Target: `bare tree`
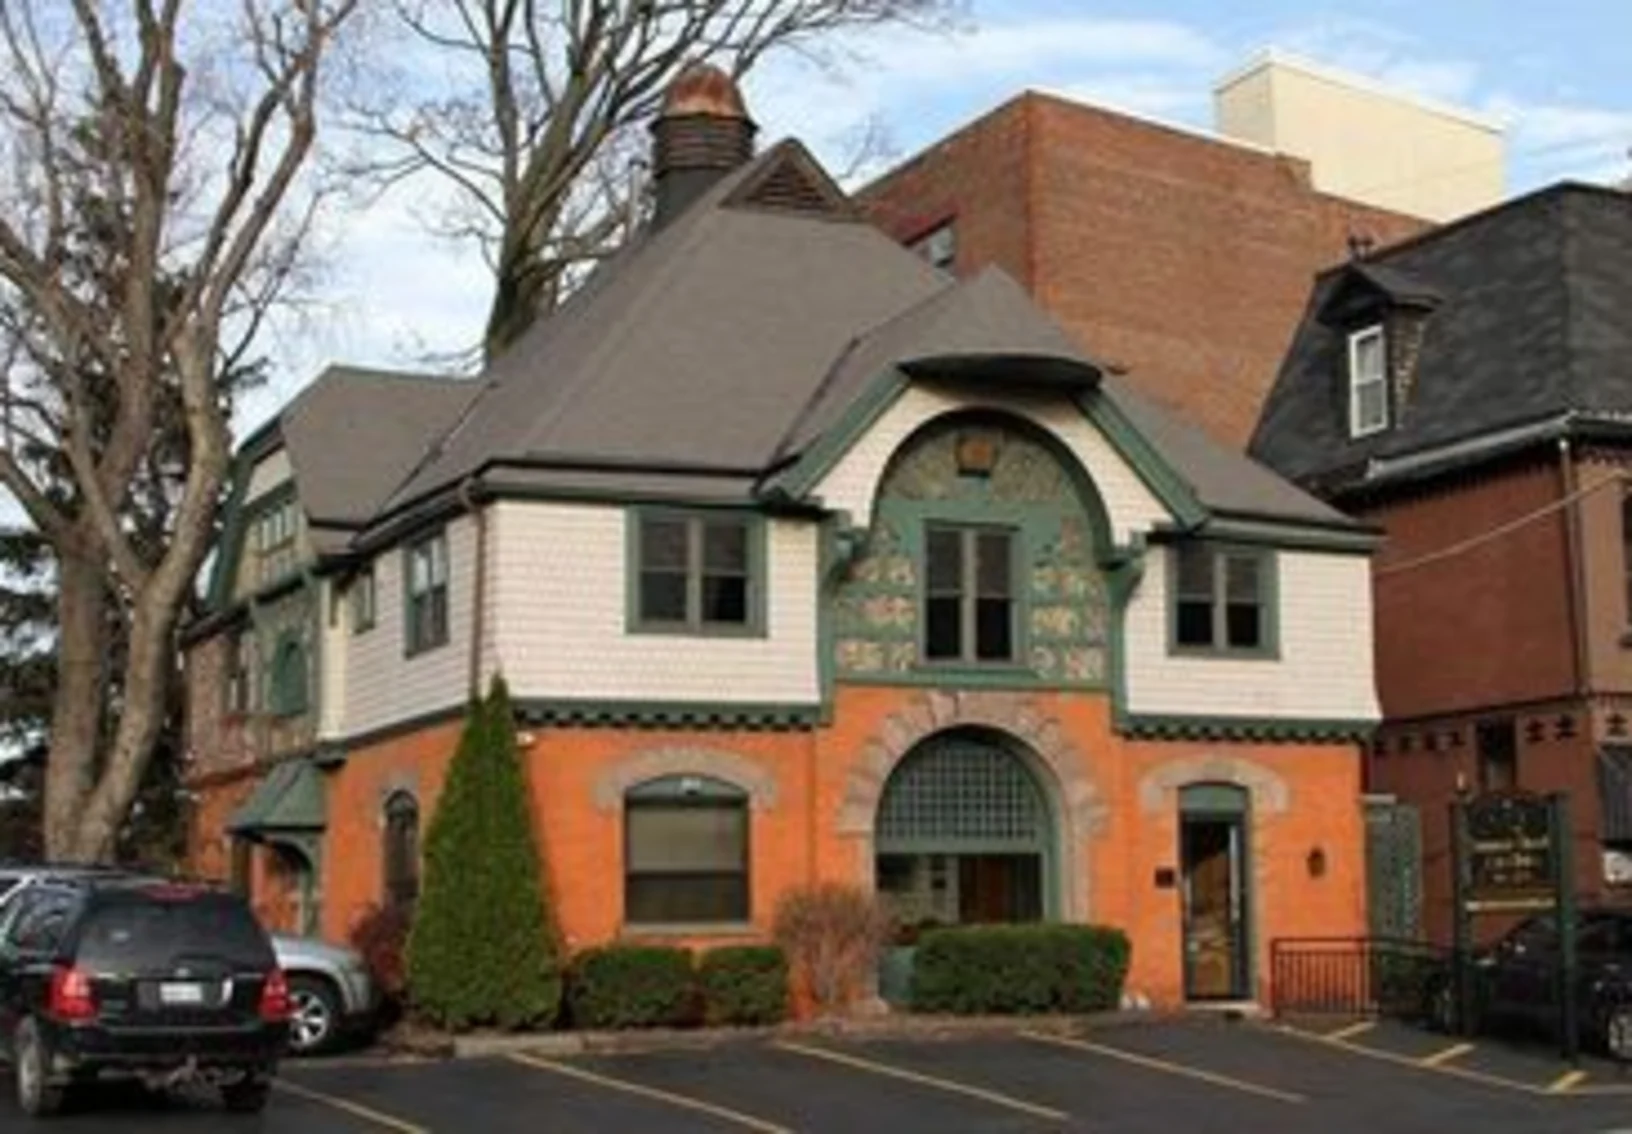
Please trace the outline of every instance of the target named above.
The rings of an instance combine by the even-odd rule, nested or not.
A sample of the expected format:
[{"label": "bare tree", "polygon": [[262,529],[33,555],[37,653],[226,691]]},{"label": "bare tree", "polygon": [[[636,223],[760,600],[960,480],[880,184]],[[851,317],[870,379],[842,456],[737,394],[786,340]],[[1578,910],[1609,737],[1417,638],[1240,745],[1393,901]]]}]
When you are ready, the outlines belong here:
[{"label": "bare tree", "polygon": [[[315,139],[322,68],[358,0],[6,0],[0,7],[0,363],[0,479],[47,542],[55,562],[58,662],[49,733],[45,810],[46,850],[52,857],[90,861],[108,856],[153,751],[175,666],[177,622],[209,546],[230,455],[228,389],[268,309],[291,280],[319,197],[305,170]],[[163,494],[163,531],[142,525],[156,494]]]},{"label": "bare tree", "polygon": [[[578,270],[617,243],[628,226],[630,129],[656,111],[666,86],[691,60],[711,61],[740,77],[772,51],[816,51],[825,38],[849,29],[894,23],[940,24],[959,6],[953,0],[393,0],[411,44],[410,76],[373,105],[359,108],[362,136],[387,155],[368,169],[388,182],[433,172],[455,190],[459,206],[442,231],[480,242],[496,281],[483,345],[489,358],[501,351],[558,301]],[[402,99],[410,83],[420,93]]]}]

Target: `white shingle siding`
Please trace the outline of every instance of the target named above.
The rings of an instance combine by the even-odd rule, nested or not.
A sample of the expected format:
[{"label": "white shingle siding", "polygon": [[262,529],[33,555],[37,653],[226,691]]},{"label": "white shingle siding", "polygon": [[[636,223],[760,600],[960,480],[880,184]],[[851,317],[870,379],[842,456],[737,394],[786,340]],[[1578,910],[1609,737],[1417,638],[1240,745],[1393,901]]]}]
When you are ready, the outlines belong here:
[{"label": "white shingle siding", "polygon": [[1048,430],[1077,456],[1104,500],[1118,542],[1169,518],[1166,510],[1078,406],[1061,399],[1016,397],[974,400],[913,383],[885,410],[868,431],[824,476],[813,493],[830,508],[848,511],[854,524],[865,527],[870,521],[874,494],[889,460],[907,438],[922,425],[949,412],[982,409],[1012,413]]},{"label": "white shingle siding", "polygon": [[293,474],[287,450],[279,448],[255,464],[251,470],[244,498],[246,504],[251,503],[291,479]]},{"label": "white shingle siding", "polygon": [[344,732],[347,683],[347,651],[350,634],[349,605],[342,597],[337,611],[334,598],[339,592],[335,579],[329,576],[319,584],[317,606],[320,644],[317,659],[319,670],[319,709],[318,732],[320,740],[341,736]]},{"label": "white shingle siding", "polygon": [[343,732],[348,736],[391,725],[466,701],[474,575],[475,523],[465,515],[446,524],[449,555],[449,641],[411,657],[404,657],[405,615],[403,588],[403,552],[400,546],[383,553],[375,560],[377,620],[374,628],[360,635],[345,634],[345,656]]},{"label": "white shingle siding", "polygon": [[1167,548],[1151,547],[1142,581],[1128,609],[1125,629],[1128,708],[1131,713],[1296,719],[1375,720],[1380,714],[1374,686],[1369,560],[1360,555],[1294,551],[1277,552],[1279,660],[1247,660],[1169,655]]},{"label": "white shingle siding", "polygon": [[626,509],[604,504],[504,502],[497,505],[495,553],[496,657],[517,696],[542,698],[790,704],[812,704],[819,698],[816,597],[818,526],[810,521],[767,520],[767,636],[750,638],[628,633],[627,626]]}]

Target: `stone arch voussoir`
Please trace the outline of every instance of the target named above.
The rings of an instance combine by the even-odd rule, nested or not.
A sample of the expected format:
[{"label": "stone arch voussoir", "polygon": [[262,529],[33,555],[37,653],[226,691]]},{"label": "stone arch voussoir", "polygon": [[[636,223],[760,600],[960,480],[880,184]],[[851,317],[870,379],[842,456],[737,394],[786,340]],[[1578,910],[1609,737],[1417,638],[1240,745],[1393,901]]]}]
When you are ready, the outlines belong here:
[{"label": "stone arch voussoir", "polygon": [[596,780],[594,792],[596,807],[604,813],[619,809],[628,790],[642,783],[669,776],[688,775],[709,777],[732,784],[747,793],[752,808],[757,811],[774,811],[777,798],[777,786],[773,775],[760,764],[738,753],[716,748],[681,745],[641,750],[609,766]]}]

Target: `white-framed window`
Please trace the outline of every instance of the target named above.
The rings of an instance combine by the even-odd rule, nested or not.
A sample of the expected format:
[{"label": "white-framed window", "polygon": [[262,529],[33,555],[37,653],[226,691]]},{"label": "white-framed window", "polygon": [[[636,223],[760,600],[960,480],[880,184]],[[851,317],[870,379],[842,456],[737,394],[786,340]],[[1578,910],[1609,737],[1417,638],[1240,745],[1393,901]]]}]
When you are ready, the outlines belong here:
[{"label": "white-framed window", "polygon": [[957,258],[956,230],[953,221],[949,220],[940,224],[911,241],[907,247],[938,269],[950,272],[954,270]]},{"label": "white-framed window", "polygon": [[1389,426],[1389,408],[1385,333],[1382,325],[1374,325],[1350,333],[1348,341],[1350,437],[1358,438],[1384,430]]}]

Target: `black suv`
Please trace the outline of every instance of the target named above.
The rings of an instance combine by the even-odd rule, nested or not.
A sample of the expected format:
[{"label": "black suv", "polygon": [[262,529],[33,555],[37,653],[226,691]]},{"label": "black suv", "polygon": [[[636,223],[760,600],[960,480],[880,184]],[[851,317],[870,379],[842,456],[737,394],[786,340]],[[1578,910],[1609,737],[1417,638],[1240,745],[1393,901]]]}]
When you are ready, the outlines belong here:
[{"label": "black suv", "polygon": [[267,936],[242,898],[211,888],[155,881],[101,879],[30,886],[0,908],[0,1052],[12,1063],[19,1103],[30,1115],[47,1115],[60,1107],[66,1091],[105,1075],[136,1075],[153,1087],[166,1087],[192,1079],[218,1083],[227,1109],[250,1113],[264,1107],[273,1072],[287,1041],[290,993]]}]

